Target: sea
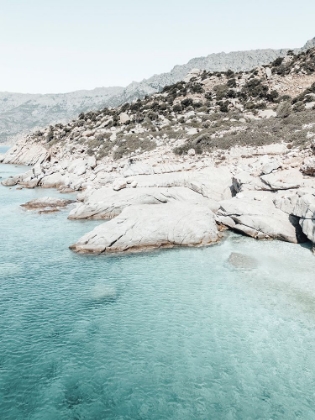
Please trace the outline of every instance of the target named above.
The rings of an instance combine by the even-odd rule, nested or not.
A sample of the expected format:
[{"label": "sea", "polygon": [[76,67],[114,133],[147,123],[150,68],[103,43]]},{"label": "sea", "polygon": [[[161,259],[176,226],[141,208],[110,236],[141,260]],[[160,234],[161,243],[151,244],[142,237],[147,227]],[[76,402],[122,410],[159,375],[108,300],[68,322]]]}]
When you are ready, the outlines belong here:
[{"label": "sea", "polygon": [[[175,249],[123,256],[82,256],[71,252],[68,247],[84,234],[98,225],[100,221],[68,221],[69,208],[57,213],[43,214],[24,210],[20,205],[32,199],[45,196],[60,196],[56,190],[7,188],[0,185],[0,420],[7,420],[211,420],[277,420],[315,420],[315,259],[308,244],[296,245],[275,241],[257,241],[230,232],[218,245],[196,249]],[[10,165],[0,165],[0,176],[4,178],[22,172],[26,168]],[[254,263],[244,266],[232,265],[230,259],[231,253],[240,253]]]}]

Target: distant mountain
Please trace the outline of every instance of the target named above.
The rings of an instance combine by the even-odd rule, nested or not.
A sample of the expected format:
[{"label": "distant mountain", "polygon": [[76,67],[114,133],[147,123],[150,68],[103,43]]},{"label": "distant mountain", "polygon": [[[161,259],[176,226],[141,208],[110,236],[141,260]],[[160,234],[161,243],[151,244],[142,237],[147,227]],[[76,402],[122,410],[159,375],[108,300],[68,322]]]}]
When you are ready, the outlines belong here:
[{"label": "distant mountain", "polygon": [[[128,86],[121,92],[110,100],[111,104],[117,106],[123,103],[132,101],[142,96],[149,95],[158,91],[168,85],[174,84],[181,80],[193,69],[206,70],[212,72],[221,72],[229,70],[238,71],[248,71],[258,66],[268,64],[279,57],[284,57],[290,49],[289,48],[276,50],[270,49],[255,50],[235,52],[211,54],[205,57],[201,57],[190,60],[187,64],[175,66],[169,73],[164,73],[159,75],[155,75],[138,83],[133,83]],[[309,49],[315,46],[315,37],[310,40],[301,48],[293,50],[295,54]]]},{"label": "distant mountain", "polygon": [[[121,87],[99,88],[90,91],[85,90],[62,94],[24,94],[4,92],[0,93],[0,142],[10,141],[15,135],[22,135],[31,130],[43,127],[58,122],[65,122],[77,116],[80,112],[97,109],[101,109],[107,106],[117,106],[157,92],[167,85],[173,84],[181,80],[194,68],[210,71],[225,71],[229,69],[236,71],[244,71],[249,70],[257,66],[267,64],[279,57],[285,56],[289,49],[274,50],[270,49],[258,50],[212,54],[205,57],[194,58],[184,65],[177,65],[168,73],[153,76],[140,82],[133,82],[125,88]],[[305,44],[303,48],[294,50],[295,54],[315,46],[315,37]]]},{"label": "distant mountain", "polygon": [[33,129],[42,127],[48,124],[59,122],[65,122],[77,116],[81,111],[85,111],[96,108],[102,108],[106,106],[111,97],[115,96],[124,90],[120,87],[112,87],[110,88],[97,88],[93,90],[83,90],[70,93],[60,94],[25,94],[5,92],[0,92],[0,143],[8,141],[14,136],[18,135],[22,135]]}]

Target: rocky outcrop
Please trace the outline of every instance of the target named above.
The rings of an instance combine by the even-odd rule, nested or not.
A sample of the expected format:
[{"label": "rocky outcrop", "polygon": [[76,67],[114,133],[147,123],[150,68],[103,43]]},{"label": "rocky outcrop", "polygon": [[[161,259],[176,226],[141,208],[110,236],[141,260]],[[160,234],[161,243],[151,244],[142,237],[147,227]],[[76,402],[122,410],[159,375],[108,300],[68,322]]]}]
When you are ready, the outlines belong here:
[{"label": "rocky outcrop", "polygon": [[[315,93],[315,49],[299,55],[288,54],[283,61],[279,59],[268,67],[255,68],[252,74],[227,72],[223,74],[208,73],[192,67],[184,81],[167,87],[160,93],[117,108],[84,113],[66,125],[58,124],[29,135],[4,156],[5,162],[31,164],[33,169],[2,182],[6,186],[57,188],[61,191],[78,191],[79,204],[70,212],[69,219],[112,219],[106,225],[99,227],[72,247],[79,252],[121,252],[182,245],[204,245],[216,240],[208,223],[214,216],[220,230],[227,227],[258,239],[278,239],[296,243],[308,238],[314,242],[314,219],[313,200],[315,189],[313,172],[315,126],[314,113],[306,108]],[[298,95],[290,102],[281,95]],[[231,261],[236,264],[238,257],[233,257]]]},{"label": "rocky outcrop", "polygon": [[262,181],[272,190],[276,191],[281,190],[285,190],[302,187],[303,183],[303,178],[301,173],[296,169],[290,169],[292,170],[279,171],[271,173],[270,174],[261,176]]},{"label": "rocky outcrop", "polygon": [[71,204],[75,202],[74,200],[67,200],[58,198],[46,197],[45,197],[33,200],[21,205],[21,207],[25,208],[27,210],[35,210],[39,212],[40,213],[47,213],[59,211],[61,209],[66,207]]},{"label": "rocky outcrop", "polygon": [[112,220],[99,226],[89,233],[84,236],[75,244],[70,247],[73,251],[81,253],[110,253],[143,251],[158,248],[169,248],[177,246],[204,246],[212,244],[218,241],[219,235],[213,214],[210,209],[204,206],[190,204],[174,203],[169,203],[162,205],[142,205],[125,208],[121,214]]},{"label": "rocky outcrop", "polygon": [[17,146],[13,146],[4,156],[3,163],[6,163],[22,165],[34,165],[39,162],[41,163],[48,158],[49,154],[48,150],[41,144],[32,144],[24,143],[21,147]]},{"label": "rocky outcrop", "polygon": [[135,176],[127,178],[127,181],[137,183],[137,188],[152,187],[166,188],[177,187],[186,187],[200,194],[205,197],[215,201],[219,201],[225,198],[230,198],[232,195],[231,169],[227,167],[216,167],[210,164],[208,167],[199,171],[189,171],[175,172],[164,174],[158,174],[143,176]]},{"label": "rocky outcrop", "polygon": [[301,167],[301,172],[306,175],[313,176],[315,176],[315,158],[313,157],[309,157],[305,159],[302,166]]},{"label": "rocky outcrop", "polygon": [[277,239],[293,243],[297,243],[305,240],[298,223],[298,218],[291,216],[276,208],[271,197],[262,197],[262,200],[253,199],[253,197],[244,195],[220,202],[220,207],[217,218],[219,222],[229,227],[234,230],[241,232],[256,239]]},{"label": "rocky outcrop", "polygon": [[308,194],[304,195],[298,199],[295,205],[293,210],[294,214],[300,218],[300,224],[302,228],[303,232],[307,237],[313,244],[315,247],[315,191],[314,194]]},{"label": "rocky outcrop", "polygon": [[124,189],[118,192],[114,191],[111,188],[103,187],[95,190],[87,190],[83,197],[83,203],[79,203],[69,214],[69,219],[110,219],[120,214],[125,208],[140,205],[159,205],[169,203],[180,202],[185,206],[185,203],[205,206],[214,211],[218,209],[218,204],[212,200],[206,199],[201,195],[187,188],[181,187],[166,188],[148,187],[134,189],[130,188]]}]

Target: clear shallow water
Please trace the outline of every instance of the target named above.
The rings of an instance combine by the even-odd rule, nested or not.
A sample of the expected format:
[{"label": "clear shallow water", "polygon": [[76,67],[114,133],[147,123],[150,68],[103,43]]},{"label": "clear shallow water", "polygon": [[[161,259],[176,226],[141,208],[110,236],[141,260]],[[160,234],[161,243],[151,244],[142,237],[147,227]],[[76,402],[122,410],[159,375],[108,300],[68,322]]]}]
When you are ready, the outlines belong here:
[{"label": "clear shallow water", "polygon": [[9,151],[9,146],[7,146],[1,145],[1,142],[0,145],[0,153],[5,153],[8,149]]},{"label": "clear shallow water", "polygon": [[[218,246],[202,249],[171,250],[124,257],[93,257],[74,255],[67,246],[99,222],[75,222],[66,220],[67,212],[43,215],[25,211],[18,205],[38,196],[58,194],[50,190],[17,190],[0,187],[0,418],[12,420],[103,419],[157,419],[216,419],[315,419],[315,259],[306,248],[278,242],[259,242],[232,235]],[[231,252],[240,252],[258,259],[258,267],[253,270],[234,269],[227,261]],[[0,177],[19,171],[17,167],[0,165]]]}]

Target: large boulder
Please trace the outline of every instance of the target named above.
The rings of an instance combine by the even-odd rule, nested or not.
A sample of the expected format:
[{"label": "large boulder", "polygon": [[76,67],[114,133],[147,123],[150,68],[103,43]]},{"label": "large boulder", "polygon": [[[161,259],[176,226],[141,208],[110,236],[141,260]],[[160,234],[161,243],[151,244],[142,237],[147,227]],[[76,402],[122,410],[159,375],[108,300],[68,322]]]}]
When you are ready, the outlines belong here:
[{"label": "large boulder", "polygon": [[305,159],[302,166],[301,167],[301,172],[305,174],[305,175],[314,176],[315,176],[315,159],[314,157],[310,157]]},{"label": "large boulder", "polygon": [[212,166],[200,171],[166,173],[142,176],[133,176],[129,180],[137,182],[137,188],[150,187],[163,187],[167,188],[172,187],[186,187],[208,198],[210,198],[216,201],[232,197],[232,183],[231,179],[232,177],[230,169],[226,167],[219,168]]},{"label": "large boulder", "polygon": [[10,177],[5,179],[0,183],[4,186],[11,187],[17,185],[19,181],[19,178],[17,177],[11,177],[13,176]]},{"label": "large boulder", "polygon": [[303,177],[299,170],[295,169],[288,170],[280,171],[269,173],[271,174],[261,176],[262,181],[269,187],[273,190],[282,190],[298,188],[303,185]]},{"label": "large boulder", "polygon": [[126,113],[122,112],[124,113],[121,113],[119,117],[120,119],[120,123],[122,124],[126,124],[130,122],[130,116]]},{"label": "large boulder", "polygon": [[215,221],[214,215],[209,208],[200,205],[176,203],[169,203],[162,205],[142,205],[125,208],[121,214],[112,220],[97,227],[91,232],[85,235],[75,244],[70,247],[73,251],[83,253],[112,253],[136,251],[143,251],[158,248],[170,248],[176,246],[205,246],[217,242],[219,238],[219,234]]},{"label": "large boulder", "polygon": [[42,212],[46,213],[54,211],[58,211],[62,208],[64,208],[70,204],[76,202],[73,200],[69,200],[57,198],[47,197],[42,197],[44,198],[40,198],[32,200],[26,203],[21,205],[21,207],[23,207],[28,210],[36,210],[42,213]]},{"label": "large boulder", "polygon": [[41,163],[49,157],[49,151],[42,145],[37,143],[35,144],[30,144],[21,142],[11,147],[6,153],[2,162],[8,164],[31,165],[35,165],[37,162]]},{"label": "large boulder", "polygon": [[260,201],[244,196],[241,198],[236,197],[229,200],[221,201],[218,213],[217,220],[221,223],[235,230],[257,239],[277,239],[289,242],[296,243],[301,242],[305,239],[298,223],[298,218],[288,214],[276,208],[271,198],[266,198]]},{"label": "large boulder", "polygon": [[232,177],[232,181],[233,187],[236,192],[257,191],[261,191],[270,190],[270,187],[263,182],[259,177],[253,175],[248,172],[244,171],[240,171]]},{"label": "large boulder", "polygon": [[307,238],[315,244],[315,196],[312,194],[306,194],[298,199],[295,206],[294,211],[295,215],[300,218],[300,224],[302,228],[303,232],[307,237]]},{"label": "large boulder", "polygon": [[57,172],[52,174],[51,174],[42,178],[41,183],[40,183],[43,188],[56,188],[60,187],[65,186],[65,176],[61,175],[61,174]]},{"label": "large boulder", "polygon": [[116,179],[115,179],[112,185],[112,189],[115,191],[119,191],[127,187],[127,183],[125,178],[118,178]]},{"label": "large boulder", "polygon": [[110,219],[118,215],[127,207],[146,204],[163,204],[171,202],[184,202],[208,206],[212,211],[217,211],[219,207],[215,201],[205,198],[199,194],[187,188],[182,187],[166,188],[130,188],[123,189],[119,191],[114,191],[106,186],[96,190],[92,189],[86,192],[83,197],[83,202],[78,204],[69,214],[69,219],[86,219],[90,218],[97,219]]}]

